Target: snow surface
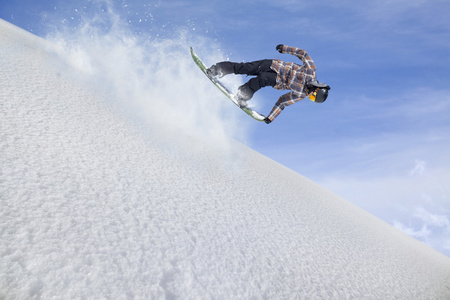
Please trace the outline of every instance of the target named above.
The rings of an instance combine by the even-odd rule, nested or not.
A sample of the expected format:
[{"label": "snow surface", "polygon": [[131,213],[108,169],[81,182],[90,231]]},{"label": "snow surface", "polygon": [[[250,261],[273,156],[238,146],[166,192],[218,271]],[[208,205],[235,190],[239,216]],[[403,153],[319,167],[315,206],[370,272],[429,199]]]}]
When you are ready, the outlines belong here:
[{"label": "snow surface", "polygon": [[450,259],[292,171],[231,139],[200,138],[166,131],[155,121],[152,126],[130,121],[129,114],[108,102],[106,96],[82,80],[82,76],[51,50],[47,42],[0,19],[0,256],[0,299],[134,299],[387,299],[450,299]]}]

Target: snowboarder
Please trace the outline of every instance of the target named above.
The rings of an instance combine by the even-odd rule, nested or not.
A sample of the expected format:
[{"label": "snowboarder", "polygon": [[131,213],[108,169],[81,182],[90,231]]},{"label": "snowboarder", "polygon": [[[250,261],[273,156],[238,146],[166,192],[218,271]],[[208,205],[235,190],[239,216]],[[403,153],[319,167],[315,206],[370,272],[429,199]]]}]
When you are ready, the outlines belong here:
[{"label": "snowboarder", "polygon": [[304,62],[302,66],[295,63],[287,62],[277,59],[269,60],[269,59],[244,63],[238,63],[226,61],[217,63],[206,70],[210,76],[217,76],[220,78],[229,74],[243,74],[256,76],[243,85],[239,87],[236,97],[241,106],[246,106],[246,102],[252,98],[254,93],[263,87],[268,86],[281,90],[290,90],[292,91],[280,97],[269,114],[264,121],[269,124],[280,114],[284,107],[295,103],[303,99],[307,96],[313,101],[317,103],[323,103],[327,98],[330,87],[324,83],[319,83],[316,78],[316,68],[312,59],[306,51],[295,47],[291,47],[280,44],[275,47],[278,52],[291,54],[296,56]]}]

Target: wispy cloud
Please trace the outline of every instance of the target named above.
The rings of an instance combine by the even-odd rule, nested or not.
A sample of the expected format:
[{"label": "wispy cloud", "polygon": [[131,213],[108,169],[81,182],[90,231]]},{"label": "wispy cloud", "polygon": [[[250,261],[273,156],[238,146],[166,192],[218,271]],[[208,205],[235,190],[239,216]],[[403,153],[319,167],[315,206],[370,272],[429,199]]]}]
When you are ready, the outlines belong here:
[{"label": "wispy cloud", "polygon": [[415,166],[410,170],[409,175],[411,176],[418,175],[422,175],[425,171],[426,167],[426,163],[425,161],[416,159],[415,162]]},{"label": "wispy cloud", "polygon": [[394,227],[407,234],[420,240],[425,240],[433,233],[426,227],[428,226],[424,225],[419,230],[409,227],[398,221],[394,221],[393,224]]},{"label": "wispy cloud", "polygon": [[444,232],[450,233],[450,221],[448,216],[447,215],[439,214],[434,214],[429,212],[425,209],[422,207],[418,207],[413,215],[413,217],[414,217],[420,220],[425,224],[432,227],[442,228]]},{"label": "wispy cloud", "polygon": [[432,213],[421,207],[417,207],[413,213],[409,220],[405,220],[406,223],[396,220],[393,222],[393,226],[409,235],[418,239],[426,243],[435,248],[441,249],[442,252],[449,254],[447,250],[450,250],[449,244],[450,238],[450,224],[449,215],[446,215],[438,213]]}]

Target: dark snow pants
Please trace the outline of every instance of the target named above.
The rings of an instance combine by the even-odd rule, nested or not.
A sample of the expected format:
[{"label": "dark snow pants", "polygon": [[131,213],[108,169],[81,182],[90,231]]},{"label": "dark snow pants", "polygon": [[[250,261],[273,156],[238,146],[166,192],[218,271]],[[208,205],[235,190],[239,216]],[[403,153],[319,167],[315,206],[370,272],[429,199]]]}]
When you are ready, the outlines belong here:
[{"label": "dark snow pants", "polygon": [[263,87],[270,86],[275,86],[276,84],[277,73],[270,68],[272,64],[272,60],[262,60],[250,62],[242,63],[229,62],[227,61],[216,64],[222,71],[225,75],[233,73],[236,74],[242,74],[247,75],[256,76],[243,85],[239,88],[241,92],[248,95],[250,100],[254,93]]}]

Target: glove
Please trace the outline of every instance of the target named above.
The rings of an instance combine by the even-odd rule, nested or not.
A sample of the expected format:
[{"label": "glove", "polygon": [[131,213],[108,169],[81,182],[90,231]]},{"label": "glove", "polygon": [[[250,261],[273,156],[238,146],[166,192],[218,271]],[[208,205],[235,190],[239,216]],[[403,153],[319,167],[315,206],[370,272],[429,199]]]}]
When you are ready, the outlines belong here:
[{"label": "glove", "polygon": [[280,53],[282,53],[283,45],[284,44],[280,44],[276,46],[276,50]]},{"label": "glove", "polygon": [[266,117],[264,120],[264,121],[266,124],[270,124],[272,121]]}]

